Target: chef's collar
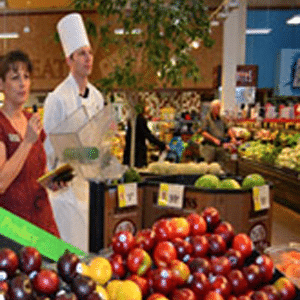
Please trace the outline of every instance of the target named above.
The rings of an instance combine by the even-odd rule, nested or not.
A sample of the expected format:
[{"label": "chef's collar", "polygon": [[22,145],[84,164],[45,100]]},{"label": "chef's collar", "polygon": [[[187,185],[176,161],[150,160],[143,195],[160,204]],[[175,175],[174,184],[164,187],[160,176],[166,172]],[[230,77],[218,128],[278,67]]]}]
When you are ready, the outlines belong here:
[{"label": "chef's collar", "polygon": [[85,92],[83,94],[79,94],[80,97],[84,98],[88,98],[89,93],[89,89],[90,88],[86,87]]}]

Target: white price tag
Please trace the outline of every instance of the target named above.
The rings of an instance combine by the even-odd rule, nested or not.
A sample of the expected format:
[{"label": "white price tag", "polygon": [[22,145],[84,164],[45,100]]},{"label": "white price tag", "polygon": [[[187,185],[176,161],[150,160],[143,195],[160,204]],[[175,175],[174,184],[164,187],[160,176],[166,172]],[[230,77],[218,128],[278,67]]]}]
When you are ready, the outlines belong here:
[{"label": "white price tag", "polygon": [[253,187],[253,193],[254,209],[255,211],[259,211],[265,209],[269,209],[270,207],[270,192],[269,185],[262,185],[264,186],[259,186]]},{"label": "white price tag", "polygon": [[129,206],[134,206],[138,205],[137,194],[137,183],[128,183],[126,184],[122,184],[117,186],[118,193],[119,207],[121,208]]},{"label": "white price tag", "polygon": [[161,183],[160,185],[158,199],[158,205],[160,206],[164,206],[177,208],[182,209],[183,207],[184,185],[171,184]]}]

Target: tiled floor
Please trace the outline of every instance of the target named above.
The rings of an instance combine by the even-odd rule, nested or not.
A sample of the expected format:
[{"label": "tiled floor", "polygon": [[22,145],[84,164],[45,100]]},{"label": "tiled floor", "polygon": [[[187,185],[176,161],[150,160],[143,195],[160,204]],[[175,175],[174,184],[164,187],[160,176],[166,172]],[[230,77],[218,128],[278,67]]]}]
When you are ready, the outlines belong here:
[{"label": "tiled floor", "polygon": [[287,208],[275,202],[273,204],[272,231],[271,246],[283,244],[291,242],[296,242],[300,243],[300,214],[295,213],[294,211]]}]

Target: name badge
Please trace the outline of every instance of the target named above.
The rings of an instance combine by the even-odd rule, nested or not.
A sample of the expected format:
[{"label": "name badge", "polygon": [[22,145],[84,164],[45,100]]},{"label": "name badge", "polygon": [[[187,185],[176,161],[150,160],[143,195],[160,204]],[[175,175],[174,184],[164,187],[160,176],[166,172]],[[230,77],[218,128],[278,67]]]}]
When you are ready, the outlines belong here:
[{"label": "name badge", "polygon": [[20,142],[21,140],[18,134],[8,134],[8,137],[11,142]]}]

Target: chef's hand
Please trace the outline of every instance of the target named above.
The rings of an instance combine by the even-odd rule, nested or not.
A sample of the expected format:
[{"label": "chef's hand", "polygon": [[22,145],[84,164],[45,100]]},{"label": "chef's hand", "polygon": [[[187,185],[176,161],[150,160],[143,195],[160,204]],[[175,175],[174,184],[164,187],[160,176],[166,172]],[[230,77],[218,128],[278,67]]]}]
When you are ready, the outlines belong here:
[{"label": "chef's hand", "polygon": [[42,126],[39,115],[38,113],[34,113],[28,122],[24,139],[25,140],[30,143],[34,144],[37,141],[42,129]]}]

